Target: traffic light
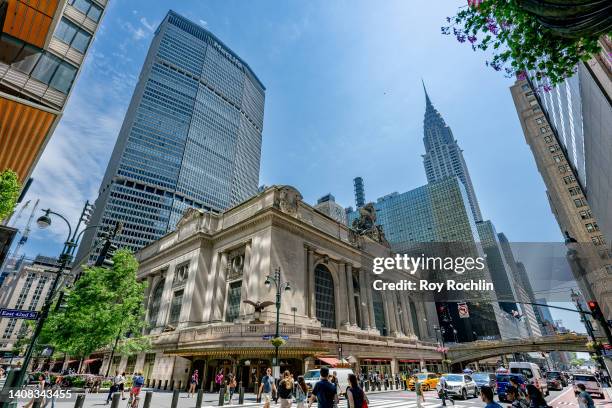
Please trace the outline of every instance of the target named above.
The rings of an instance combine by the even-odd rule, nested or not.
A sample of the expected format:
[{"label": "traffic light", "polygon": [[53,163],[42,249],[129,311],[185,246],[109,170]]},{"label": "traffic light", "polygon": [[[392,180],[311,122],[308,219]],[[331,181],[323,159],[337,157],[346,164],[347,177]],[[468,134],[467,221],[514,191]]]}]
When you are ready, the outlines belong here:
[{"label": "traffic light", "polygon": [[112,260],[114,253],[118,248],[118,246],[114,244],[108,239],[104,244],[96,261],[95,266],[101,266],[109,268],[113,266],[113,260]]},{"label": "traffic light", "polygon": [[594,320],[600,320],[604,317],[603,316],[602,312],[598,304],[598,302],[591,300],[586,303],[588,307]]}]

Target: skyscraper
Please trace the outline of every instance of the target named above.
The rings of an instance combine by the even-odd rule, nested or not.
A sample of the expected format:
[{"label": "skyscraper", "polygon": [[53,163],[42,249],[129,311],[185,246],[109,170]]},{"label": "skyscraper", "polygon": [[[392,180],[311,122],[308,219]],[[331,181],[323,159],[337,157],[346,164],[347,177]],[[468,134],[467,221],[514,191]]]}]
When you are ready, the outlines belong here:
[{"label": "skyscraper", "polygon": [[342,224],[347,224],[347,214],[344,208],[339,204],[335,202],[335,197],[330,193],[318,199],[317,204],[313,207],[316,209],[327,215]]},{"label": "skyscraper", "polygon": [[471,179],[461,150],[454,137],[450,128],[445,122],[441,115],[433,106],[423,83],[426,100],[426,107],[424,119],[424,136],[425,154],[423,155],[424,165],[428,182],[435,182],[446,178],[455,176],[459,178],[465,186],[471,210],[476,222],[483,220]]},{"label": "skyscraper", "polygon": [[156,31],[100,188],[92,223],[100,226],[85,237],[76,258],[77,262],[96,256],[95,245],[103,231],[121,220],[124,228],[115,240],[118,245],[136,250],[173,230],[185,209],[192,207],[219,212],[243,201],[257,192],[261,151],[265,88],[246,62],[209,31],[170,10]]},{"label": "skyscraper", "polygon": [[68,0],[44,1],[10,0],[0,2],[0,171],[11,169],[17,173],[22,183],[27,181],[60,119],[77,76],[103,15],[108,0]]}]

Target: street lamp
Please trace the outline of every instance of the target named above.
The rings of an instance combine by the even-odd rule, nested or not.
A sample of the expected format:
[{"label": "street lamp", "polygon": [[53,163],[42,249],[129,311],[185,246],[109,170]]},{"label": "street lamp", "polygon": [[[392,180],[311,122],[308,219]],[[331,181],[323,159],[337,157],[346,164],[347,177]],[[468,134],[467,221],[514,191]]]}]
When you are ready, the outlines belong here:
[{"label": "street lamp", "polygon": [[[289,281],[281,282],[281,272],[280,268],[276,268],[273,275],[267,275],[265,283],[266,287],[270,288],[274,284],[276,288],[276,299],[275,303],[276,309],[276,316],[275,339],[280,338],[280,329],[279,325],[281,301],[283,291],[291,291],[291,285]],[[274,344],[275,350],[275,357],[273,362],[273,366],[276,372],[274,376],[280,375],[279,352],[280,343],[276,342]]]},{"label": "street lamp", "polygon": [[68,235],[61,253],[58,258],[58,269],[56,272],[56,276],[50,289],[49,294],[41,310],[36,326],[29,344],[24,356],[21,370],[20,370],[15,383],[16,386],[22,386],[37,341],[49,312],[59,285],[60,279],[67,267],[73,259],[74,252],[85,229],[79,232],[82,223],[87,224],[93,210],[93,206],[87,201],[81,213],[80,217],[74,230],[67,219],[62,215],[49,209],[43,210],[44,214],[38,218],[37,223],[40,228],[48,228],[52,223],[51,215],[59,216],[68,226]]}]

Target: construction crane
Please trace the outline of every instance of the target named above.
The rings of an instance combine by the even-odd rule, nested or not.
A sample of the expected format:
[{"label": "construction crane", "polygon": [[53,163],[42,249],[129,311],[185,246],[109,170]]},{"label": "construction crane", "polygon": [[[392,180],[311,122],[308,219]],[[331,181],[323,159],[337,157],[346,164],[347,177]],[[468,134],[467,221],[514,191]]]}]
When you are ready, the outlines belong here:
[{"label": "construction crane", "polygon": [[12,219],[11,226],[11,227],[15,227],[23,212],[29,205],[31,200],[28,200],[20,209],[16,217]]},{"label": "construction crane", "polygon": [[[20,239],[13,253],[12,258],[16,259],[20,249],[24,246],[28,239],[30,231],[31,231],[30,227],[40,200],[37,199],[33,207],[27,222],[24,228]],[[20,212],[21,214],[21,209]]]}]

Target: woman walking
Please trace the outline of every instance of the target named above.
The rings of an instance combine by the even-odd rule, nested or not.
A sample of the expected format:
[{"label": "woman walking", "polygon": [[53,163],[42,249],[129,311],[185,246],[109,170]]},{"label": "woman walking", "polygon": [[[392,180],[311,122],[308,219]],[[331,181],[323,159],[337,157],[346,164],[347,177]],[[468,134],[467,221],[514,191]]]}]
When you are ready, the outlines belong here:
[{"label": "woman walking", "polygon": [[190,382],[189,388],[188,395],[189,398],[193,397],[193,393],[194,394],[199,382],[199,374],[197,369],[195,369],[191,377]]},{"label": "woman walking", "polygon": [[307,395],[308,388],[303,376],[298,376],[297,385],[295,390],[295,394],[296,408],[305,408],[306,406]]},{"label": "woman walking", "polygon": [[359,387],[356,375],[354,374],[348,374],[349,387],[347,390],[348,408],[367,408],[369,402],[363,390]]},{"label": "woman walking", "polygon": [[279,384],[278,391],[278,395],[280,399],[280,408],[291,408],[293,394],[294,382],[289,371],[287,370],[283,373],[283,377]]}]

